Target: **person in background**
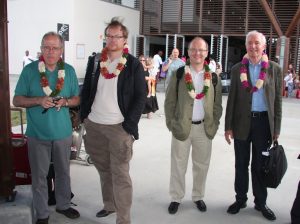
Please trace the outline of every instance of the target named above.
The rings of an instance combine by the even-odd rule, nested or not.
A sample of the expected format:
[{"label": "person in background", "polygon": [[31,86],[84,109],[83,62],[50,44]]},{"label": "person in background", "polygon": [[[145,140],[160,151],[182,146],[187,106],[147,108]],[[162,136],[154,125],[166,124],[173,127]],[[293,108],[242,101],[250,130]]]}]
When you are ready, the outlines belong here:
[{"label": "person in background", "polygon": [[172,56],[170,57],[169,58],[167,63],[162,66],[162,71],[165,72],[167,71],[166,84],[167,86],[169,82],[172,74],[174,73],[172,72],[176,70],[180,67],[184,66],[185,64],[179,57],[179,50],[176,48],[175,47],[172,51]]},{"label": "person in background", "polygon": [[98,64],[95,76],[93,76],[94,58],[89,60],[82,90],[81,97],[81,119],[84,123],[86,134],[84,140],[85,148],[100,176],[101,187],[103,204],[103,208],[96,214],[96,217],[105,217],[116,211],[116,223],[121,224],[131,224],[131,218],[130,212],[132,203],[132,183],[129,171],[130,163],[133,153],[133,142],[139,138],[138,128],[138,124],[145,105],[146,97],[146,89],[144,72],[142,64],[133,55],[129,54],[127,44],[128,30],[118,18],[114,17],[107,25],[104,31],[106,38],[106,47],[102,49],[100,61]]},{"label": "person in background", "polygon": [[216,62],[214,58],[214,55],[210,54],[209,59],[209,67],[212,72],[215,72],[217,68],[217,66]]},{"label": "person in background", "polygon": [[153,57],[153,61],[155,69],[157,72],[156,80],[160,79],[159,78],[159,76],[161,69],[161,67],[163,63],[162,61],[163,51],[159,50]]},{"label": "person in background", "polygon": [[30,63],[36,60],[30,55],[29,56],[29,52],[27,49],[25,52],[25,56],[23,58],[23,68]]},{"label": "person in background", "polygon": [[37,52],[36,59],[36,60],[40,60],[39,59],[41,55],[41,52]]},{"label": "person in background", "polygon": [[236,194],[234,203],[229,206],[227,212],[231,214],[237,214],[242,209],[246,207],[248,198],[247,196],[249,181],[249,173],[248,169],[250,160],[250,155],[252,151],[251,169],[252,181],[255,209],[260,212],[267,220],[276,220],[275,214],[267,205],[267,189],[264,185],[261,173],[262,161],[262,152],[267,150],[274,140],[278,139],[281,127],[282,111],[282,72],[280,67],[277,63],[270,61],[264,52],[266,48],[266,39],[264,35],[257,31],[250,31],[246,36],[246,40],[245,44],[247,52],[242,61],[234,66],[231,71],[231,85],[228,97],[225,119],[225,138],[229,145],[234,138],[235,164],[235,179],[234,186]]},{"label": "person in background", "polygon": [[[190,60],[190,64],[173,71],[166,93],[165,104],[164,103],[167,128],[172,132],[171,153],[171,173],[170,178],[169,193],[171,197],[171,202],[168,208],[169,214],[175,214],[185,194],[185,178],[191,146],[192,147],[193,179],[192,199],[199,211],[204,212],[208,209],[204,201],[206,180],[208,170],[210,162],[212,146],[212,141],[218,129],[222,112],[222,104],[221,81],[217,74],[213,75],[205,61],[208,53],[208,45],[204,39],[197,37],[190,42],[188,49],[188,53]],[[182,75],[178,83],[177,73]]]},{"label": "person in background", "polygon": [[285,96],[287,97],[291,97],[293,92],[294,86],[293,74],[290,69],[289,71],[288,69],[286,76],[284,77],[285,87]]},{"label": "person in background", "polygon": [[[156,92],[155,89],[154,89],[148,98],[147,96],[145,107],[143,111],[143,114],[147,114],[147,118],[150,119],[151,119],[152,116],[150,115],[159,109],[157,100],[156,96]],[[146,65],[146,60],[147,62],[148,58],[145,58],[144,55],[140,55],[139,58],[139,60],[142,64],[144,69],[144,73],[147,89],[147,95],[149,92],[148,86],[149,80],[149,66]],[[153,85],[152,88],[156,88]]]},{"label": "person in background", "polygon": [[61,58],[63,51],[63,38],[58,34],[54,32],[48,32],[42,37],[41,48],[42,55],[38,61],[35,61],[24,67],[16,86],[13,102],[14,106],[26,108],[27,122],[26,134],[28,138],[28,150],[32,181],[33,206],[36,212],[37,219],[36,224],[47,224],[49,217],[47,179],[51,158],[52,157],[55,173],[55,182],[56,212],[60,213],[71,219],[78,218],[80,215],[78,211],[70,207],[71,197],[70,174],[70,158],[72,139],[72,126],[69,113],[69,107],[74,107],[78,105],[80,100],[79,96],[79,89],[77,77],[74,68],[70,65],[64,62]]},{"label": "person in background", "polygon": [[154,62],[152,58],[150,57],[149,56],[146,60],[146,66],[148,70],[149,76],[147,78],[148,96],[147,94],[148,99],[151,96],[155,96],[156,77],[158,71],[156,66],[154,66]]}]

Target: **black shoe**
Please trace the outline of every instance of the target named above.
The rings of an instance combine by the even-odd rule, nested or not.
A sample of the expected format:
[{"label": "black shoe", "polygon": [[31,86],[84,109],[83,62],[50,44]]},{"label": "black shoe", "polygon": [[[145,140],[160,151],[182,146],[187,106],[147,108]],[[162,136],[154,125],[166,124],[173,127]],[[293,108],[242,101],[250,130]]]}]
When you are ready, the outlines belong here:
[{"label": "black shoe", "polygon": [[68,209],[62,210],[56,209],[56,213],[57,212],[64,215],[69,218],[71,219],[75,219],[79,217],[80,217],[80,215],[78,211],[70,207]]},{"label": "black shoe", "polygon": [[233,214],[237,214],[238,213],[240,209],[245,208],[247,206],[246,202],[235,201],[232,205],[230,205],[227,211],[227,213]]},{"label": "black shoe", "polygon": [[196,204],[198,209],[202,212],[206,212],[207,210],[207,208],[205,202],[203,200],[199,200],[194,202]]},{"label": "black shoe", "polygon": [[96,217],[101,218],[101,217],[105,217],[115,212],[116,211],[108,211],[103,209],[97,213],[96,216]]},{"label": "black shoe", "polygon": [[263,216],[267,219],[272,221],[276,220],[276,217],[272,210],[267,206],[266,205],[264,206],[258,206],[256,204],[254,208],[258,211],[261,211]]},{"label": "black shoe", "polygon": [[170,214],[175,214],[177,211],[180,204],[181,203],[175,202],[171,202],[168,208],[169,215]]},{"label": "black shoe", "polygon": [[48,224],[49,216],[48,218],[42,219],[37,219],[36,224]]}]

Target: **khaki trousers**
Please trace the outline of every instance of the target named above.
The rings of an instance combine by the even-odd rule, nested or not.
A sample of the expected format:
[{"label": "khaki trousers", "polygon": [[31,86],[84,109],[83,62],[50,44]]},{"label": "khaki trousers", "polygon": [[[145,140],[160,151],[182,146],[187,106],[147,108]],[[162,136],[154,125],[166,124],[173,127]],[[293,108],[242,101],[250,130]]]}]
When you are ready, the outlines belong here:
[{"label": "khaki trousers", "polygon": [[169,192],[171,197],[171,201],[174,201],[180,203],[185,194],[185,176],[187,168],[191,145],[192,147],[193,179],[192,200],[195,201],[202,200],[204,196],[205,192],[205,187],[207,174],[209,166],[211,155],[212,141],[206,137],[203,123],[196,125],[192,124],[190,134],[187,140],[183,141],[179,141],[172,135],[171,152],[171,171]]},{"label": "khaki trousers", "polygon": [[116,223],[119,224],[130,224],[130,210],[132,202],[132,184],[129,172],[129,162],[132,156],[133,137],[124,130],[121,124],[111,125],[104,125],[95,123],[86,118],[84,122],[86,130],[86,134],[84,140],[86,152],[90,155],[93,162],[100,176],[102,194],[104,209],[108,211],[116,211],[117,218]]}]

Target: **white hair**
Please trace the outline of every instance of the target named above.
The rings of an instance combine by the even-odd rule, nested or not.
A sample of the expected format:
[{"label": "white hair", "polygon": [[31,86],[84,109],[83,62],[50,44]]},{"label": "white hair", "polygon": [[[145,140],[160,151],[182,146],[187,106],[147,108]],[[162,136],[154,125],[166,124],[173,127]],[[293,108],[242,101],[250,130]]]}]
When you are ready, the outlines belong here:
[{"label": "white hair", "polygon": [[245,45],[247,45],[248,41],[250,36],[257,36],[259,37],[262,44],[265,45],[266,43],[266,37],[261,33],[255,30],[248,32],[246,36],[246,40]]}]

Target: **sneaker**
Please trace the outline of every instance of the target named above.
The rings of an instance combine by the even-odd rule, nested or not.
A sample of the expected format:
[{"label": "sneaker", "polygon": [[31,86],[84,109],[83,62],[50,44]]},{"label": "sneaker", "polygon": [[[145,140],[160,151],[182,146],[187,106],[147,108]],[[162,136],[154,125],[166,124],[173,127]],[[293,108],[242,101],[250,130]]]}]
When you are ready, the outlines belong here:
[{"label": "sneaker", "polygon": [[80,217],[80,215],[78,211],[70,207],[68,209],[62,210],[56,209],[56,213],[57,212],[64,215],[69,218],[71,219],[75,219],[79,217]]}]

